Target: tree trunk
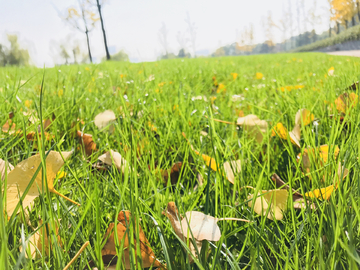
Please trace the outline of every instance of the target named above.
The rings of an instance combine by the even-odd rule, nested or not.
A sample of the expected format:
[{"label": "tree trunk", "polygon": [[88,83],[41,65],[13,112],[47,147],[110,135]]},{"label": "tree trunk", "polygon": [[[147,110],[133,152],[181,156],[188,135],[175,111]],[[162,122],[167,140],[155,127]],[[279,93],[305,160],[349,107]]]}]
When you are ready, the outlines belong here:
[{"label": "tree trunk", "polygon": [[332,28],[331,30],[331,25],[329,25],[329,37],[331,37],[331,32]]},{"label": "tree trunk", "polygon": [[92,58],[90,46],[88,32],[89,32],[86,26],[86,30],[85,32],[87,39],[88,54],[89,54],[90,63],[92,63]]},{"label": "tree trunk", "polygon": [[355,16],[352,16],[352,26],[355,26]]},{"label": "tree trunk", "polygon": [[345,20],[345,29],[348,29],[348,20]]},{"label": "tree trunk", "polygon": [[357,11],[359,23],[360,23],[360,12],[359,5],[359,1],[357,1]]},{"label": "tree trunk", "polygon": [[74,64],[77,64],[77,61],[75,49],[72,50],[74,59]]},{"label": "tree trunk", "polygon": [[101,6],[99,2],[99,0],[97,0],[97,6],[99,14],[101,24],[103,35],[104,43],[106,54],[106,59],[109,60],[110,60],[111,57],[110,56],[108,49],[106,35],[105,31],[104,26],[101,10]]},{"label": "tree trunk", "polygon": [[335,23],[337,24],[337,34],[341,33],[340,32],[340,23],[339,22]]}]

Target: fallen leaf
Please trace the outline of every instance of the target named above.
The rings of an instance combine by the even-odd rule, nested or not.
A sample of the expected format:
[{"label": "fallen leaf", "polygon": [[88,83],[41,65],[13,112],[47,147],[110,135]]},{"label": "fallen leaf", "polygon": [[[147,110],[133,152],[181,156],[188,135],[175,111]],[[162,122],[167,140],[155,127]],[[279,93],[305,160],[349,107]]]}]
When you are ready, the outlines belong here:
[{"label": "fallen leaf", "polygon": [[330,185],[330,186],[324,188],[318,189],[316,189],[312,191],[305,193],[305,196],[311,198],[316,198],[325,200],[329,200],[331,194],[334,190],[335,189],[334,185]]},{"label": "fallen leaf", "polygon": [[[293,205],[295,209],[306,209],[304,208],[309,207],[312,209],[316,209],[316,205],[303,198],[302,194],[293,189],[292,188]],[[275,183],[276,188],[285,189],[289,191],[291,189],[290,188],[277,174],[273,174],[271,177],[271,181],[272,179]]]},{"label": "fallen leaf", "polygon": [[[315,163],[318,167],[319,168],[324,167],[328,160],[329,150],[329,146],[327,145],[321,145],[320,147],[316,148],[305,148],[304,151],[303,156],[300,152],[297,157],[298,161],[302,156],[302,163],[304,170],[308,173],[310,172],[311,164],[311,162],[315,162]],[[338,146],[332,146],[332,150],[334,154],[334,159],[336,159],[338,155],[340,150]]]},{"label": "fallen leaf", "polygon": [[5,174],[7,174],[8,175],[10,171],[14,169],[14,166],[8,162],[3,160],[4,159],[0,159],[0,181],[4,181],[5,179]]},{"label": "fallen leaf", "polygon": [[[131,215],[130,211],[120,211],[118,218],[118,222],[116,228],[117,232],[118,242],[120,246],[123,245],[123,256],[122,260],[125,267],[125,269],[131,269],[130,258],[129,252],[131,248],[127,230],[129,230],[131,225]],[[152,267],[156,267],[165,268],[156,258],[154,253],[150,247],[149,243],[140,225],[139,228],[139,234],[140,248],[142,263],[142,268]],[[115,233],[114,231],[115,227],[115,223],[110,223],[104,238],[108,240],[107,241],[102,250],[102,256],[112,255],[117,257],[116,245],[117,241],[115,239]],[[135,233],[129,237],[133,237],[134,245],[136,248],[136,236]],[[136,230],[134,228],[134,233]]]},{"label": "fallen leaf", "polygon": [[[26,258],[30,258],[35,259],[43,256],[42,251],[42,242],[43,244],[42,238],[44,238],[44,244],[45,256],[49,256],[49,252],[52,247],[52,243],[50,242],[49,244],[49,240],[48,235],[50,233],[50,229],[47,223],[45,227],[45,225],[40,228],[36,229],[35,231],[30,237],[27,242],[25,256]],[[63,245],[61,238],[59,234],[59,228],[57,222],[55,222],[55,235],[57,235],[57,241],[54,242],[59,245],[60,245],[61,248]],[[43,221],[39,221],[39,226],[41,226]],[[20,252],[22,252],[22,249],[23,245],[21,245],[20,248]],[[58,222],[60,221],[59,219]]]},{"label": "fallen leaf", "polygon": [[264,216],[270,207],[267,218],[272,220],[274,219],[279,220],[283,219],[283,212],[287,209],[288,191],[283,189],[276,189],[274,190],[265,190],[259,191],[254,199],[254,194],[249,195],[247,199],[251,201],[249,201],[247,206],[252,207],[254,203],[254,211],[258,214]]},{"label": "fallen leaf", "polygon": [[84,146],[84,150],[87,156],[91,156],[92,154],[93,153],[97,151],[96,144],[93,140],[92,137],[92,135],[84,133],[78,130],[77,132],[77,136],[79,139],[82,146],[83,148]]},{"label": "fallen leaf", "polygon": [[237,160],[235,161],[228,161],[223,164],[224,165],[224,169],[226,176],[227,180],[231,183],[234,184],[235,177],[234,173],[236,173],[236,174],[241,172],[241,160]]},{"label": "fallen leaf", "polygon": [[9,119],[9,121],[8,119],[2,127],[2,132],[11,134],[12,133],[16,132],[15,131],[16,126],[14,122],[13,124],[13,121]]},{"label": "fallen leaf", "polygon": [[349,112],[350,109],[355,107],[358,103],[359,99],[357,94],[353,93],[347,94],[349,93],[344,93],[340,95],[335,101],[336,110],[341,113],[345,114]]},{"label": "fallen leaf", "polygon": [[356,91],[358,87],[359,89],[359,81],[358,81],[356,82],[355,82],[351,85],[346,88],[345,90],[355,90]]},{"label": "fallen leaf", "polygon": [[28,120],[30,122],[33,124],[34,124],[39,121],[38,116],[37,118],[37,114],[35,110],[28,110],[28,112],[23,112],[24,117],[25,116],[28,116],[29,117]]},{"label": "fallen leaf", "polygon": [[[183,165],[183,163],[181,162],[177,162],[172,165],[170,173],[170,179],[171,185],[175,185],[177,183],[180,176],[181,169]],[[165,185],[166,183],[167,185],[169,178],[169,174],[168,170],[161,170],[162,177]]]},{"label": "fallen leaf", "polygon": [[107,110],[95,116],[94,123],[100,130],[107,126],[110,123],[116,120],[116,117],[113,111],[111,110]]},{"label": "fallen leaf", "polygon": [[237,125],[242,126],[244,130],[246,130],[247,131],[249,136],[254,137],[255,137],[256,142],[257,141],[260,145],[263,140],[263,134],[267,132],[268,127],[268,123],[264,120],[260,120],[256,115],[249,114],[251,115],[249,115],[243,117],[239,117],[237,120]]},{"label": "fallen leaf", "polygon": [[314,116],[309,110],[305,109],[301,109],[296,113],[295,118],[295,125],[292,131],[292,133],[298,141],[301,139],[301,127],[302,125],[305,126],[309,125],[314,119]]},{"label": "fallen leaf", "polygon": [[[30,141],[37,141],[37,136],[36,132],[32,131],[30,132],[26,135],[27,140]],[[50,141],[55,138],[55,136],[47,132],[44,132],[45,138],[46,141]],[[41,138],[41,133],[38,133],[39,137],[40,140]]]},{"label": "fallen leaf", "polygon": [[305,193],[305,196],[311,198],[316,198],[322,200],[329,200],[332,193],[338,188],[338,184],[339,184],[341,180],[345,178],[349,172],[347,168],[341,166],[341,162],[339,162],[337,172],[335,173],[334,180],[334,184],[328,186],[323,188],[313,190],[309,192]]},{"label": "fallen leaf", "polygon": [[[16,165],[14,169],[8,174],[6,193],[7,198],[6,205],[6,211],[9,217],[12,215],[15,209],[33,176],[41,163],[41,158],[40,154],[36,154]],[[45,161],[46,165],[46,180],[49,191],[60,196],[73,203],[79,205],[79,204],[61,194],[54,189],[53,183],[53,179],[55,179],[57,173],[64,163],[60,153],[55,151],[50,151]],[[43,168],[41,168],[28,192],[22,201],[21,204],[23,208],[28,207],[35,198],[39,196],[42,189],[42,172]],[[65,160],[73,153],[71,152],[61,152]]]},{"label": "fallen leaf", "polygon": [[[238,173],[241,172],[241,162],[242,161],[239,160],[235,161],[229,161],[224,163],[223,165],[226,179],[234,185],[234,181],[235,177],[234,173]],[[207,167],[210,167],[214,172],[219,171],[219,173],[221,173],[220,169],[220,165],[216,163],[216,160],[208,155],[202,154],[199,151],[195,150],[193,146],[189,143],[189,144],[191,148],[195,154],[202,157],[202,158],[205,162]],[[185,133],[183,132],[182,134],[187,141],[187,139]]]},{"label": "fallen leaf", "polygon": [[223,220],[229,220],[249,222],[250,221],[242,219],[234,218],[216,218],[197,211],[190,211],[185,213],[185,217],[183,218],[179,215],[178,210],[174,202],[169,202],[167,206],[167,211],[162,213],[168,217],[173,228],[175,232],[178,236],[183,242],[188,243],[188,246],[192,254],[197,258],[196,250],[194,246],[192,241],[188,241],[186,240],[192,238],[196,244],[198,252],[200,253],[202,246],[202,240],[215,241],[219,241],[221,237],[221,233],[220,229],[217,224],[218,221]]},{"label": "fallen leaf", "polygon": [[286,128],[283,124],[279,122],[272,128],[272,132],[271,136],[274,137],[277,135],[278,136],[282,139],[285,140],[289,137],[292,144],[300,148],[301,148],[300,144],[298,140],[295,135],[291,132],[288,132]]},{"label": "fallen leaf", "polygon": [[117,169],[123,173],[125,173],[126,165],[127,167],[127,162],[121,155],[121,154],[112,150],[111,150],[98,157],[99,160],[108,165],[112,165],[114,163]]}]

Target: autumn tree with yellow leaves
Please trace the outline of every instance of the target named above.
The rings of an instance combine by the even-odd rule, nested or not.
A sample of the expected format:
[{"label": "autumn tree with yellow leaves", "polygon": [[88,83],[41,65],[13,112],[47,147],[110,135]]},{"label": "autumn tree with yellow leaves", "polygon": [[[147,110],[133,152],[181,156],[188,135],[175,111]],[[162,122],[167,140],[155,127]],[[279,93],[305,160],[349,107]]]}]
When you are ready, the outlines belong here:
[{"label": "autumn tree with yellow leaves", "polygon": [[351,19],[353,27],[355,24],[355,20],[354,15],[356,14],[357,8],[357,4],[352,0],[329,0],[330,5],[330,9],[332,16],[331,15],[331,20],[337,22],[339,26],[339,24],[343,24],[347,29],[348,27],[348,23]]},{"label": "autumn tree with yellow leaves", "polygon": [[66,22],[67,22],[76,29],[80,31],[86,35],[89,59],[92,64],[92,58],[90,46],[89,33],[95,28],[95,24],[100,20],[96,13],[96,7],[88,0],[83,1],[79,1],[79,5],[78,8],[74,7],[69,7],[66,12],[66,16],[63,17]]}]

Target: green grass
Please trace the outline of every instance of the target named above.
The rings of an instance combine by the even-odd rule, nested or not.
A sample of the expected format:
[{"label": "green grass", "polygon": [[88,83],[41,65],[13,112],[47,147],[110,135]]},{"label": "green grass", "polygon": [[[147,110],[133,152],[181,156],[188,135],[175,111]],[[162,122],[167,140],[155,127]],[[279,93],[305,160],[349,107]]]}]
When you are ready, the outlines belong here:
[{"label": "green grass", "polygon": [[[336,119],[329,117],[328,106],[323,101],[333,102],[344,89],[358,79],[360,62],[357,58],[328,56],[324,54],[309,53],[175,60],[136,64],[111,62],[97,65],[62,66],[48,69],[28,68],[0,68],[0,124],[4,126],[10,111],[15,112],[14,121],[19,129],[37,132],[37,125],[30,125],[22,112],[28,111],[24,101],[32,101],[29,108],[41,112],[43,119],[57,116],[48,132],[55,136],[51,141],[31,142],[23,136],[0,133],[0,157],[15,165],[41,150],[43,156],[51,149],[58,151],[75,151],[63,167],[67,177],[54,182],[59,192],[80,203],[80,208],[51,193],[38,197],[29,215],[31,226],[24,222],[23,211],[9,221],[0,216],[0,264],[6,269],[63,269],[84,243],[90,240],[90,245],[74,263],[71,269],[83,269],[90,260],[100,262],[104,236],[109,223],[115,221],[120,210],[130,210],[136,222],[140,223],[157,258],[167,265],[168,269],[355,269],[359,267],[359,232],[360,210],[359,168],[358,159],[360,149],[359,124],[359,107],[354,108],[345,119],[349,124],[347,128]],[[329,201],[314,200],[317,210],[308,209],[294,210],[291,201],[282,221],[273,221],[258,215],[248,205],[247,195],[251,190],[239,189],[247,185],[264,191],[276,188],[269,177],[275,173],[301,193],[332,184],[332,177],[328,177],[322,182],[318,168],[312,168],[312,180],[304,176],[295,156],[306,147],[315,147],[323,144],[339,145],[340,153],[337,161],[330,155],[325,167],[326,175],[334,173],[340,160],[351,171],[331,196]],[[219,221],[222,237],[218,243],[209,243],[210,255],[202,254],[193,265],[188,265],[187,254],[166,217],[162,213],[169,201],[175,201],[181,214],[193,209],[217,217],[234,217],[247,219],[253,222]],[[212,121],[210,117],[234,122],[237,118],[236,110],[243,110],[244,114],[255,114],[272,126],[281,121],[290,131],[293,126],[295,114],[301,108],[308,108],[318,120],[319,126],[310,125],[302,130],[301,150],[286,141],[270,137],[270,130],[266,135],[263,144],[259,147],[241,128]],[[35,260],[26,259],[19,249],[21,238],[28,239],[39,224],[39,218],[48,223],[51,248],[49,255]],[[236,175],[235,185],[230,184],[221,173],[206,168],[204,161],[191,150],[182,133],[186,135],[191,144],[202,153],[215,157],[218,163],[240,159],[242,163],[242,172]],[[98,171],[92,167],[99,155],[111,149],[116,150],[124,156],[134,169],[123,174],[113,166],[106,171]],[[177,185],[164,185],[156,173],[155,167],[168,170],[175,161],[183,161],[185,165]],[[78,128],[92,135],[99,149],[88,160],[84,158],[74,131]],[[98,130],[93,121],[97,114],[108,109],[113,110],[117,116],[114,134]],[[136,248],[130,248],[132,269],[141,269],[139,260],[134,260],[140,251]],[[213,93],[213,76],[227,88],[225,92]],[[137,155],[136,147],[145,137],[148,141],[141,155]],[[304,88],[282,92],[280,87],[304,85]],[[55,232],[55,221],[59,218],[61,246]],[[246,100],[232,102],[231,97],[242,93]],[[199,187],[196,176],[198,172],[203,175],[204,185]],[[325,76],[331,66],[335,68],[334,76]],[[199,95],[207,97],[208,101],[191,99]],[[199,137],[202,130],[208,131],[209,137]],[[258,71],[265,76],[259,80],[254,76]],[[71,126],[80,118],[86,123]],[[151,131],[149,122],[157,128],[156,133]],[[150,75],[155,75],[154,81],[146,82]],[[217,97],[212,106],[210,96]],[[237,73],[238,77],[234,80],[231,73]],[[41,99],[39,91],[43,83]],[[119,260],[118,269],[123,269]],[[0,207],[2,213],[5,202]]]},{"label": "green grass", "polygon": [[356,25],[358,26],[351,27],[338,34],[328,38],[320,40],[310,44],[299,47],[293,50],[293,52],[307,52],[317,50],[326,47],[334,45],[343,43],[349,41],[355,41],[360,39],[360,25]]}]

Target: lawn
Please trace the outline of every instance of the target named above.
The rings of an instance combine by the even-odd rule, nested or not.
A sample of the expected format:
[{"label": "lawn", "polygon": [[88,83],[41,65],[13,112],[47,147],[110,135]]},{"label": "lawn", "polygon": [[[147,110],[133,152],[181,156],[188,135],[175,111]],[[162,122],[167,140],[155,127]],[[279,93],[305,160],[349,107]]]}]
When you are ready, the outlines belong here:
[{"label": "lawn", "polygon": [[[0,125],[0,158],[15,166],[14,174],[7,169],[2,180],[0,231],[0,264],[6,269],[63,269],[88,240],[89,243],[68,269],[83,269],[92,265],[102,269],[102,255],[106,267],[110,260],[119,269],[139,269],[146,267],[174,269],[358,269],[360,262],[359,252],[360,190],[358,157],[360,148],[358,88],[348,89],[360,76],[360,59],[313,53],[300,53],[238,57],[179,59],[137,64],[109,62],[96,65],[75,65],[50,68],[0,68]],[[234,218],[246,220],[218,220],[221,236],[213,219],[195,212],[184,214],[190,211],[196,211],[218,218]],[[99,114],[109,109],[116,115],[109,121]],[[21,207],[18,191],[23,201],[30,199],[31,207]],[[291,131],[296,124],[301,135],[294,139]],[[74,201],[69,201],[55,193],[53,189]],[[185,226],[178,228],[180,215]],[[286,183],[275,185],[276,177]],[[9,206],[11,200],[16,201],[11,212]],[[100,156],[111,150],[106,160]],[[224,170],[223,163],[233,165]],[[115,161],[115,152],[122,156]],[[256,115],[249,122],[248,115]],[[32,197],[31,190],[39,195]],[[112,258],[115,253],[121,259]]]}]

